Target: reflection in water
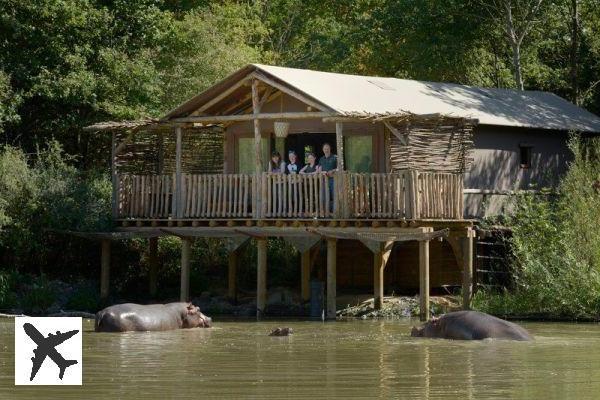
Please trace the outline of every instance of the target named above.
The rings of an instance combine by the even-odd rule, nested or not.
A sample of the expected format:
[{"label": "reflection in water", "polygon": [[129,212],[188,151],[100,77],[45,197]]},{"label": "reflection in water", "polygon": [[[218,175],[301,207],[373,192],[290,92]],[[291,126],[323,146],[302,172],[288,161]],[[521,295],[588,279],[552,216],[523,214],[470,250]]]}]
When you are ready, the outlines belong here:
[{"label": "reflection in water", "polygon": [[[216,322],[216,328],[147,333],[103,334],[91,332],[92,325],[86,322],[84,336],[84,387],[13,387],[14,341],[13,322],[1,320],[0,328],[0,398],[57,397],[67,399],[141,398],[145,399],[222,397],[229,398],[360,398],[471,399],[498,398],[596,398],[600,388],[600,329],[599,325],[571,324],[527,324],[537,338],[533,343],[498,341],[468,342],[410,338],[410,321],[342,321],[335,323],[279,321],[251,322]],[[288,337],[270,337],[266,335],[273,326],[291,326],[295,333]]]}]

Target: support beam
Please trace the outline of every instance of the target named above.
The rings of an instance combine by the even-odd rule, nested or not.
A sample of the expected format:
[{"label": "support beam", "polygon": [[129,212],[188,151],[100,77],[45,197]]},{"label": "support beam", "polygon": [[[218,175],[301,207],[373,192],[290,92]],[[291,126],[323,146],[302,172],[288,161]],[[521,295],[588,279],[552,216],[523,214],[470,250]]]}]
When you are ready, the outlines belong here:
[{"label": "support beam", "polygon": [[183,215],[183,206],[182,202],[183,198],[182,193],[182,129],[178,125],[175,129],[176,139],[176,181],[175,204],[175,215],[180,219]]},{"label": "support beam", "polygon": [[189,295],[190,283],[190,268],[191,246],[191,239],[186,237],[181,239],[181,278],[180,297],[180,301],[184,302],[189,301],[190,293]]},{"label": "support beam", "polygon": [[228,297],[236,302],[237,296],[237,276],[238,254],[238,250],[230,252],[228,256]]},{"label": "support beam", "polygon": [[235,122],[250,121],[255,119],[262,120],[286,120],[309,119],[318,119],[338,115],[338,113],[314,111],[310,112],[289,112],[240,114],[228,115],[204,116],[200,116],[196,117],[192,116],[186,117],[174,118],[170,120],[173,123],[195,123],[208,124],[230,122]]},{"label": "support beam", "polygon": [[327,316],[326,314],[327,319],[331,319],[335,320],[336,316],[336,273],[337,251],[337,239],[328,238],[327,241]]},{"label": "support beam", "polygon": [[119,194],[119,185],[118,180],[116,159],[117,155],[116,133],[114,130],[112,134],[111,149],[111,170],[112,192],[112,214],[113,220],[119,219],[119,206],[118,202]]},{"label": "support beam", "polygon": [[430,316],[429,297],[429,240],[424,240],[419,242],[419,265],[420,287],[420,321],[428,321]]},{"label": "support beam", "polygon": [[383,307],[384,289],[384,272],[392,250],[394,241],[384,243],[380,243],[378,251],[374,251],[374,262],[373,266],[374,278],[374,309],[380,309]]},{"label": "support beam", "polygon": [[110,275],[111,253],[111,241],[108,239],[101,239],[101,266],[100,289],[100,298],[103,300],[107,300],[109,293],[109,279]]},{"label": "support beam", "polygon": [[158,264],[158,237],[151,237],[149,240],[148,258],[149,276],[149,293],[152,298],[155,298],[157,294],[157,286]]},{"label": "support beam", "polygon": [[263,171],[263,162],[262,158],[260,120],[256,117],[260,114],[260,110],[259,87],[258,89],[259,81],[253,78],[251,87],[252,97],[253,114],[254,136],[255,164],[255,176],[253,182],[253,186],[255,197],[255,203],[256,209],[253,210],[254,218],[259,218],[260,214],[260,210],[262,210],[262,196],[258,194],[261,193],[261,186],[262,188],[260,177]]},{"label": "support beam", "polygon": [[256,300],[257,308],[257,318],[263,317],[266,308],[267,292],[267,239],[262,238],[256,240],[257,244],[257,302]]},{"label": "support beam", "polygon": [[309,249],[301,253],[301,295],[302,301],[310,301],[310,283],[311,261],[311,250]]},{"label": "support beam", "polygon": [[250,78],[250,74],[245,77],[216,96],[196,110],[192,115],[197,115],[203,113],[211,107],[223,100],[232,93],[239,88],[247,84]]},{"label": "support beam", "polygon": [[339,171],[345,171],[344,160],[344,152],[343,129],[343,122],[336,122],[336,137],[337,159],[337,163],[338,163],[337,167]]},{"label": "support beam", "polygon": [[271,79],[264,75],[255,72],[253,75],[256,78],[286,94],[301,101],[302,102],[318,110],[322,110],[325,108],[320,104],[295,90],[291,89],[285,85],[279,83]]},{"label": "support beam", "polygon": [[468,236],[461,238],[463,269],[463,280],[462,285],[463,303],[462,305],[464,310],[470,309],[470,304],[472,296],[473,286],[473,238],[471,234],[471,230],[469,230]]}]

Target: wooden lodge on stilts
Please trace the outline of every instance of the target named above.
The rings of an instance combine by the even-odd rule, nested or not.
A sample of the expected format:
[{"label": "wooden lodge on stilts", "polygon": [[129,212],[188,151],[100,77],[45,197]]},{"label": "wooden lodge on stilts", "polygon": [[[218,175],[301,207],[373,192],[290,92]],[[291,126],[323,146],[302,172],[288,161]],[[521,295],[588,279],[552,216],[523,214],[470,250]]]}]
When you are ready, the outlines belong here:
[{"label": "wooden lodge on stilts", "polygon": [[[430,286],[433,278],[436,286],[462,285],[464,307],[469,307],[473,276],[473,222],[463,218],[463,176],[469,165],[473,128],[478,122],[468,116],[400,109],[392,102],[394,89],[378,78],[348,76],[250,64],[157,120],[97,123],[87,130],[112,132],[112,210],[116,230],[91,234],[102,242],[101,296],[109,296],[110,241],[140,236],[149,240],[151,294],[157,292],[157,237],[170,234],[181,238],[181,301],[189,300],[190,248],[195,237],[225,238],[229,255],[228,284],[230,297],[235,297],[237,260],[241,246],[252,237],[257,245],[257,316],[264,312],[267,299],[267,239],[281,237],[301,252],[300,281],[302,299],[309,300],[313,248],[326,242],[326,318],[336,317],[336,292],[343,279],[349,281],[347,268],[367,271],[367,276],[355,273],[372,286],[376,307],[381,307],[389,279],[399,279],[419,288],[422,319],[428,319]],[[339,163],[331,178],[323,174],[272,174],[267,167],[272,150],[285,155],[293,149],[303,165],[308,153],[319,154],[324,142],[329,142]],[[347,85],[364,85],[364,97],[348,100]],[[385,272],[392,264],[397,270],[394,277]],[[450,253],[452,260],[447,263],[443,255]]]}]

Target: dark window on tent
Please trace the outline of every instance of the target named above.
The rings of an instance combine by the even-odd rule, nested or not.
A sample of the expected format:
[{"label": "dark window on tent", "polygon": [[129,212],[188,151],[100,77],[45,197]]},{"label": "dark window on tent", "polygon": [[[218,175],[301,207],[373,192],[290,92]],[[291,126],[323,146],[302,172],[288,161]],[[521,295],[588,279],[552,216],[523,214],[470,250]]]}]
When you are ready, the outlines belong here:
[{"label": "dark window on tent", "polygon": [[530,145],[523,145],[523,144],[519,146],[520,152],[520,167],[523,168],[530,168],[531,166],[532,152],[532,146]]}]

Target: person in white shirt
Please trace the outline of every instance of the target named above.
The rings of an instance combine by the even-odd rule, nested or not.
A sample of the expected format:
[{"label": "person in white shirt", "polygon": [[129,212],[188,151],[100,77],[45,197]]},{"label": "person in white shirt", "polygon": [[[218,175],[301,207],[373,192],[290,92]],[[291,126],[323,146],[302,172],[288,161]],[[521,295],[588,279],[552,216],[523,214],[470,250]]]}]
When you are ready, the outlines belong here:
[{"label": "person in white shirt", "polygon": [[294,150],[290,150],[288,154],[289,163],[287,165],[287,173],[290,174],[296,174],[298,173],[300,168],[299,167],[297,163],[297,155]]}]

